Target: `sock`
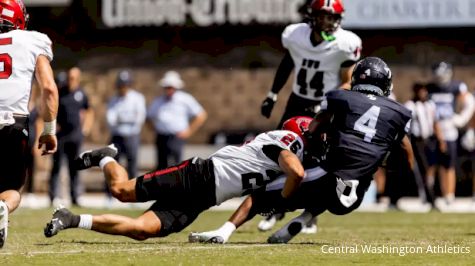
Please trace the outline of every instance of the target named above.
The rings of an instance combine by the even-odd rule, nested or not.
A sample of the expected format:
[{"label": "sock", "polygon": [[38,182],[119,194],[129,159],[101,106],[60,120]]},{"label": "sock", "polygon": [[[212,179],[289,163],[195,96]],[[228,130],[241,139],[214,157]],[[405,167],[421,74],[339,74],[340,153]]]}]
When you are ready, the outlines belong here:
[{"label": "sock", "polygon": [[99,163],[99,165],[102,171],[106,164],[108,164],[109,162],[113,162],[117,161],[113,158],[109,156],[105,156],[107,157],[102,158]]},{"label": "sock", "polygon": [[73,215],[71,221],[71,227],[76,228],[79,226],[80,220],[80,216],[78,215]]},{"label": "sock", "polygon": [[223,237],[224,242],[227,242],[232,233],[236,230],[236,226],[232,223],[228,221],[225,224],[218,229],[213,231],[205,232],[202,234],[212,236],[218,236],[216,235]]},{"label": "sock", "polygon": [[92,215],[86,214],[81,214],[80,216],[80,220],[78,225],[78,229],[79,228],[90,230],[92,227]]}]

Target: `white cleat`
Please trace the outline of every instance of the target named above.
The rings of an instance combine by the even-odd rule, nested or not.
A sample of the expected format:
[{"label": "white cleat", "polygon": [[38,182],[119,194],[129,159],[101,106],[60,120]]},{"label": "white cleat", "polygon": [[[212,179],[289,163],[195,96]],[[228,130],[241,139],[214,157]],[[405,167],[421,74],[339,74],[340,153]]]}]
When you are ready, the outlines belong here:
[{"label": "white cleat", "polygon": [[301,233],[306,234],[316,234],[318,230],[318,228],[316,224],[312,224],[311,226],[304,226],[301,231]]},{"label": "white cleat", "polygon": [[2,201],[0,201],[0,248],[2,248],[6,242],[8,230],[8,218],[9,214],[8,212],[8,208],[4,202]]},{"label": "white cleat", "polygon": [[189,243],[204,243],[219,244],[223,244],[226,242],[223,237],[216,234],[214,234],[203,232],[205,233],[190,233],[189,236]]},{"label": "white cleat", "polygon": [[276,223],[277,221],[276,217],[273,214],[272,216],[260,221],[258,225],[258,230],[261,231],[268,231],[272,229]]},{"label": "white cleat", "polygon": [[316,234],[318,230],[317,223],[317,217],[314,217],[302,228],[301,233],[306,234]]}]

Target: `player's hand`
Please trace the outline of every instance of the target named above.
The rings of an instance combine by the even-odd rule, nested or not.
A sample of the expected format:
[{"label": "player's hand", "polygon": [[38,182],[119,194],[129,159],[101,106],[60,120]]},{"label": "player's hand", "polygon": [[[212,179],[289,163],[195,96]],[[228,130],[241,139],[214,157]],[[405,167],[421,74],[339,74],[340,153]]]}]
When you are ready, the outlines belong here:
[{"label": "player's hand", "polygon": [[42,151],[41,155],[46,155],[55,153],[57,149],[57,137],[54,135],[41,135],[39,139],[38,145],[38,149],[42,149]]},{"label": "player's hand", "polygon": [[269,118],[270,116],[275,103],[275,102],[272,98],[266,97],[266,98],[263,102],[261,106],[261,113],[264,117]]}]

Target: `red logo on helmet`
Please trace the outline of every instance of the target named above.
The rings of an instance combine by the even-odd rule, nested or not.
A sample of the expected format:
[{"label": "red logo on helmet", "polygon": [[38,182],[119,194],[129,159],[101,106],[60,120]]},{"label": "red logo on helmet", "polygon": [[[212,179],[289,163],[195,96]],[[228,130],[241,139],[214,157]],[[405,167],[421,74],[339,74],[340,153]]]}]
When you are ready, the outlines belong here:
[{"label": "red logo on helmet", "polygon": [[313,119],[311,117],[301,116],[296,116],[298,117],[293,117],[285,121],[282,127],[283,130],[286,130],[291,131],[295,133],[300,136],[303,141],[305,142],[304,133],[309,130],[308,129],[310,124]]},{"label": "red logo on helmet", "polygon": [[316,11],[320,10],[324,10],[333,14],[337,14],[342,15],[344,11],[344,7],[342,1],[340,0],[313,0],[311,4],[311,8]]},{"label": "red logo on helmet", "polygon": [[24,30],[26,27],[28,19],[28,15],[22,0],[0,0],[0,24],[3,26],[8,26],[12,29],[19,29]]}]

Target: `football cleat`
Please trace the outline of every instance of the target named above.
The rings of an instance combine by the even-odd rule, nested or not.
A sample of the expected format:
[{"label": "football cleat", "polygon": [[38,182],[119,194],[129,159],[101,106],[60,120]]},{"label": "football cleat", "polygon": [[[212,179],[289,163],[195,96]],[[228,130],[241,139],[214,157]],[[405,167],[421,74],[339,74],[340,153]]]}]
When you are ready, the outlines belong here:
[{"label": "football cleat", "polygon": [[314,224],[313,220],[313,216],[310,212],[304,211],[302,214],[294,218],[280,229],[273,234],[268,238],[267,242],[273,244],[281,244],[288,243],[295,236],[302,231],[302,228],[310,223]]},{"label": "football cleat", "polygon": [[285,217],[285,213],[276,213],[278,214],[274,214],[267,217],[263,220],[259,222],[258,226],[258,230],[263,232],[268,231],[272,229],[276,223],[276,222],[281,220]]},{"label": "football cleat", "polygon": [[51,237],[55,235],[60,231],[71,227],[72,222],[74,214],[71,211],[61,206],[54,210],[53,216],[51,220],[46,226],[44,229],[44,233],[45,237]]},{"label": "football cleat", "polygon": [[76,169],[78,170],[82,170],[90,168],[95,166],[99,166],[99,162],[104,158],[106,157],[110,157],[114,158],[118,155],[118,150],[113,143],[111,145],[98,149],[94,150],[86,151],[80,154],[78,158],[75,159],[74,164]]},{"label": "football cleat", "polygon": [[314,217],[302,228],[301,233],[306,234],[316,234],[318,229],[317,224],[317,217]]},{"label": "football cleat", "polygon": [[283,244],[287,243],[302,230],[303,224],[299,221],[291,221],[268,238],[267,242],[271,244]]},{"label": "football cleat", "polygon": [[2,248],[6,242],[8,230],[8,215],[9,215],[8,211],[8,207],[6,205],[3,201],[0,201],[0,248]]},{"label": "football cleat", "polygon": [[200,243],[219,244],[224,244],[225,242],[224,238],[221,236],[215,235],[211,235],[204,233],[190,233],[189,236],[189,243]]}]

